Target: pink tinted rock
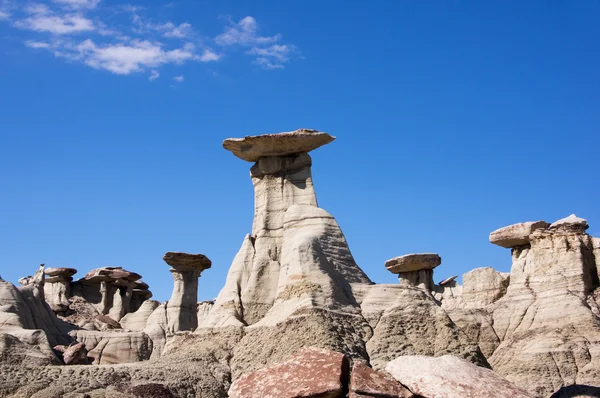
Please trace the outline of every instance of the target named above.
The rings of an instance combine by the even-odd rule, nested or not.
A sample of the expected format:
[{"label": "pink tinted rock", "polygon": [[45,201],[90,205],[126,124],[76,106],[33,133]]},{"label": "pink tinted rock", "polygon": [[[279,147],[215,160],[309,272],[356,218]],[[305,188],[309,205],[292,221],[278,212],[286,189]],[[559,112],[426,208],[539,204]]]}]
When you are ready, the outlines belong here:
[{"label": "pink tinted rock", "polygon": [[355,362],[352,369],[350,385],[350,390],[356,397],[367,396],[374,396],[384,398],[403,398],[414,397],[411,391],[404,387],[400,383],[390,376],[381,372],[376,371],[361,362]]},{"label": "pink tinted rock", "polygon": [[340,397],[344,396],[344,387],[342,381],[348,378],[348,360],[343,354],[327,350],[312,348],[305,348],[281,363],[270,366],[244,375],[234,382],[229,391],[229,397],[234,398],[253,398],[260,397],[265,398]]}]

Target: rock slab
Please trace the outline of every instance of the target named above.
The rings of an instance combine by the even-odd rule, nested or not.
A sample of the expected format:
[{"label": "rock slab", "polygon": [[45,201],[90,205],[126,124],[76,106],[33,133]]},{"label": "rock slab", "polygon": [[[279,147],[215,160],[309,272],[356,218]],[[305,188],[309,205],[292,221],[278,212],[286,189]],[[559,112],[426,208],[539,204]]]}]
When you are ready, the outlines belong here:
[{"label": "rock slab", "polygon": [[517,387],[492,371],[475,365],[462,359],[449,355],[434,358],[421,356],[406,356],[393,360],[387,364],[385,370],[414,393],[429,398],[478,398],[482,397],[493,398],[532,398],[527,392]]},{"label": "rock slab", "polygon": [[348,360],[343,354],[331,351],[313,348],[306,348],[293,355],[281,363],[249,373],[241,377],[233,383],[229,391],[229,397],[234,398],[254,398],[258,397],[267,398],[326,397],[344,397],[344,379],[347,380],[349,367]]}]

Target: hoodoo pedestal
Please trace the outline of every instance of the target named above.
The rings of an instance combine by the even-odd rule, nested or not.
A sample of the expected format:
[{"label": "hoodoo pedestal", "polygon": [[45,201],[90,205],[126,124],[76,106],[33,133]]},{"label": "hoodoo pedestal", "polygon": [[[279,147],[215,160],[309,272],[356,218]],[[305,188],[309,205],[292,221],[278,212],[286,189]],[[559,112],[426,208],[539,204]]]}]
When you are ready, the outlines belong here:
[{"label": "hoodoo pedestal", "polygon": [[172,333],[183,331],[191,331],[197,328],[197,303],[198,279],[202,271],[211,267],[211,261],[205,256],[201,254],[191,254],[185,253],[167,252],[163,258],[166,263],[172,267],[171,272],[174,279],[174,287],[172,296],[167,305],[167,332]]}]

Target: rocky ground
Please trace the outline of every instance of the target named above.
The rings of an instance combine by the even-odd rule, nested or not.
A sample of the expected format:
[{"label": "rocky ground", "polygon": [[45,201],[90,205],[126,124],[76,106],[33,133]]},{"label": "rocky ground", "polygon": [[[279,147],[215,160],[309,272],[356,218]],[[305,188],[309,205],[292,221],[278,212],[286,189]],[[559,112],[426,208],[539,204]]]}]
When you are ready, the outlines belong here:
[{"label": "rocky ground", "polygon": [[157,303],[139,274],[116,266],[96,269],[75,281],[76,269],[40,267],[33,276],[22,278],[19,288],[0,279],[0,397],[483,397],[600,397],[600,239],[587,235],[587,221],[573,215],[552,224],[540,221],[511,225],[490,233],[490,242],[512,250],[511,273],[501,273],[489,268],[478,268],[463,275],[461,287],[454,277],[434,284],[433,272],[443,261],[436,253],[408,254],[388,260],[384,266],[399,277],[399,284],[374,284],[355,262],[341,229],[332,215],[318,207],[311,175],[312,161],[308,152],[334,140],[329,134],[306,129],[294,132],[225,140],[224,147],[241,159],[250,162],[255,198],[254,222],[230,268],[225,284],[216,301],[197,303],[198,276],[212,266],[205,255],[169,252],[164,256],[174,278],[173,295],[167,303]]}]

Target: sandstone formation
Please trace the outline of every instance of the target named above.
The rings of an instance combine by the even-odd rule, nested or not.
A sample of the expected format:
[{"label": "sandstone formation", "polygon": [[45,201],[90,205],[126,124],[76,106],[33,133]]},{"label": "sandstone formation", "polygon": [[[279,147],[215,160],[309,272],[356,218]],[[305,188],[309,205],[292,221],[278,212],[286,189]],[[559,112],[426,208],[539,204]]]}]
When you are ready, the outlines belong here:
[{"label": "sandstone formation", "polygon": [[205,256],[201,254],[191,254],[185,253],[167,252],[163,258],[166,263],[172,267],[171,272],[174,279],[174,287],[172,295],[167,305],[168,332],[173,333],[181,331],[194,331],[198,325],[197,322],[197,303],[198,279],[200,276],[201,272],[211,267],[211,261]]},{"label": "sandstone formation", "polygon": [[389,362],[385,368],[388,373],[414,393],[424,397],[447,398],[478,398],[482,397],[499,398],[528,398],[532,397],[524,390],[519,388],[490,370],[474,365],[469,362],[450,355],[445,355],[438,358],[434,358],[423,356],[405,356]]},{"label": "sandstone formation", "polygon": [[513,264],[509,275],[484,266],[463,274],[460,284],[456,275],[434,285],[433,270],[442,263],[439,254],[411,254],[387,260],[385,267],[399,276],[399,284],[374,284],[356,263],[335,217],[318,207],[311,174],[312,161],[308,152],[335,140],[329,134],[305,129],[292,132],[225,140],[223,146],[239,158],[255,163],[250,168],[255,200],[252,227],[230,267],[223,289],[215,300],[198,302],[198,278],[212,263],[203,255],[168,252],[163,258],[172,268],[174,283],[172,298],[163,304],[149,299],[153,296],[139,274],[120,267],[99,267],[73,282],[74,268],[43,268],[23,279],[21,288],[0,279],[0,397],[216,397],[314,397],[340,397],[573,396],[579,392],[591,395],[600,391],[600,239],[587,236],[588,221],[573,215],[551,224],[542,221],[522,223],[499,229],[490,234],[490,242],[511,249]]},{"label": "sandstone formation", "polygon": [[438,254],[428,253],[410,254],[396,257],[386,261],[385,266],[392,273],[397,274],[401,285],[420,287],[428,291],[432,290],[433,286],[433,269],[441,264],[441,259]]}]

